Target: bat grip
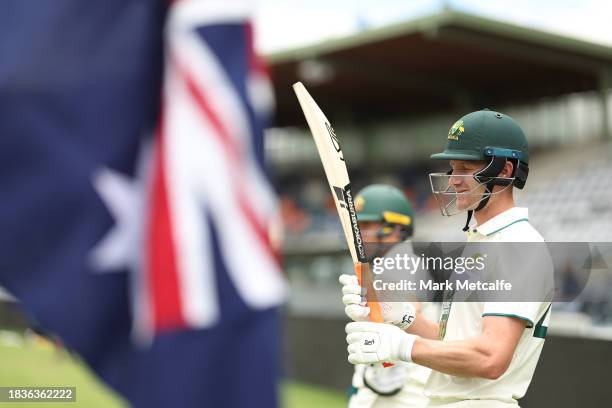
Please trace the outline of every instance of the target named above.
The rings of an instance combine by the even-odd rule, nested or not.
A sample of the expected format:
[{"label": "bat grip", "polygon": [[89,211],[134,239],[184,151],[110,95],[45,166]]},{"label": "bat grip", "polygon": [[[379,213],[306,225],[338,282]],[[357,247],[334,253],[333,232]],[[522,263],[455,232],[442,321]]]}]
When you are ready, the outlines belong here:
[{"label": "bat grip", "polygon": [[[371,278],[366,279],[368,284],[366,298],[367,305],[370,309],[370,320],[374,322],[384,323],[380,306],[376,299],[376,295],[374,289],[370,286]],[[360,286],[363,287],[363,278],[369,276],[370,271],[369,264],[365,263],[357,262],[355,265],[355,272]],[[381,364],[385,367],[389,367],[393,366],[393,363],[384,362]]]}]

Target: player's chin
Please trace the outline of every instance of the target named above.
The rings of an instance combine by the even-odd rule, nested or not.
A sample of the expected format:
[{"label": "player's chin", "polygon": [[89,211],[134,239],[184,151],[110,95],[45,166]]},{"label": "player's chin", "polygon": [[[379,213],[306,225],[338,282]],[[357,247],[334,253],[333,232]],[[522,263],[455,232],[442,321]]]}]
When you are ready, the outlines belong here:
[{"label": "player's chin", "polygon": [[457,209],[461,211],[466,211],[470,209],[474,206],[474,199],[470,197],[466,196],[463,196],[459,195],[457,199],[456,206],[457,204]]}]

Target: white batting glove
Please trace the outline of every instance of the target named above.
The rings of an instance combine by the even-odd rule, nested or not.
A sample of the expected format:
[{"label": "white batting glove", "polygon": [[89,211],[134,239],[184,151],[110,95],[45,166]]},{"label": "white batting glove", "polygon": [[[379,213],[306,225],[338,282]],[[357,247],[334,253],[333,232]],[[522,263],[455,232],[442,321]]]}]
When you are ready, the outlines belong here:
[{"label": "white batting glove", "polygon": [[357,277],[353,275],[344,274],[339,277],[339,282],[343,285],[342,290],[343,297],[342,300],[345,306],[345,314],[352,320],[356,322],[365,321],[369,321],[370,308],[366,304],[365,298],[363,296],[365,293],[360,285],[359,285]]},{"label": "white batting glove", "polygon": [[348,348],[348,361],[353,364],[367,364],[399,361],[412,362],[411,354],[413,345],[418,336],[406,333],[397,327],[387,324],[368,322],[352,322],[347,324],[346,328]]},{"label": "white batting glove", "polygon": [[384,322],[392,324],[403,330],[408,329],[414,322],[416,318],[416,311],[414,305],[410,302],[380,302],[381,312]]},{"label": "white batting glove", "polygon": [[[352,320],[357,322],[364,321],[369,321],[370,308],[366,305],[363,288],[359,284],[356,275],[343,274],[338,278],[342,285],[343,301],[345,305],[345,314]],[[385,323],[393,324],[403,330],[411,326],[416,318],[416,310],[413,304],[409,302],[379,302],[382,317]]]}]

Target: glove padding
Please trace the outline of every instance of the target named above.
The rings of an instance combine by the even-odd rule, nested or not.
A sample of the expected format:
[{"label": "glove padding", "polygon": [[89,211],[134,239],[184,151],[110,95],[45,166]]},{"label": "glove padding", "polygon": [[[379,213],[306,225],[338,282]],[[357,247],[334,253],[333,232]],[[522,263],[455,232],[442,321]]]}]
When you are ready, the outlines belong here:
[{"label": "glove padding", "polygon": [[352,322],[347,324],[346,328],[347,338],[348,361],[353,364],[367,364],[399,361],[412,362],[411,354],[413,345],[417,336],[406,333],[399,328],[388,324],[368,322]]},{"label": "glove padding", "polygon": [[361,322],[352,322],[346,325],[346,341],[348,344],[347,349],[349,354],[348,359],[349,363],[354,364],[368,364],[398,361],[412,362],[412,347],[417,336],[405,332],[398,327],[383,323]]},{"label": "glove padding", "polygon": [[[357,277],[353,275],[344,274],[339,277],[339,282],[343,285],[342,290],[343,296],[342,300],[345,305],[345,313],[353,321],[358,322],[369,321],[370,308],[366,304],[364,296],[366,291],[359,285]],[[409,302],[379,302],[382,317],[385,323],[392,324],[405,331],[414,321],[416,317],[416,310],[413,304]]]}]

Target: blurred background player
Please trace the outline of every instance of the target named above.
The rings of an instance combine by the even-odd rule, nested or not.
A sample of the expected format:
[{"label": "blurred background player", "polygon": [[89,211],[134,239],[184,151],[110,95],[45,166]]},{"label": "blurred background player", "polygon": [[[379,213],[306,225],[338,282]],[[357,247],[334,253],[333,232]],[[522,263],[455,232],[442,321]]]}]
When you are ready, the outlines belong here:
[{"label": "blurred background player", "polygon": [[[372,258],[384,256],[392,246],[403,245],[410,245],[409,241],[414,231],[414,212],[411,204],[400,190],[388,185],[374,184],[366,187],[357,194],[355,203],[362,236],[365,242],[368,256]],[[423,388],[430,373],[428,368],[408,363],[400,362],[393,366],[385,368],[381,365],[356,365],[352,382],[352,393],[349,403],[349,408],[394,407],[424,407],[428,402],[423,393]],[[356,276],[344,274],[339,278],[343,286],[343,300],[346,305],[346,314],[354,321],[367,321],[369,309],[362,300]],[[406,326],[415,316],[415,310],[410,303],[393,302],[384,304],[385,315],[396,325],[401,328]],[[359,302],[359,308],[354,304]]]}]

